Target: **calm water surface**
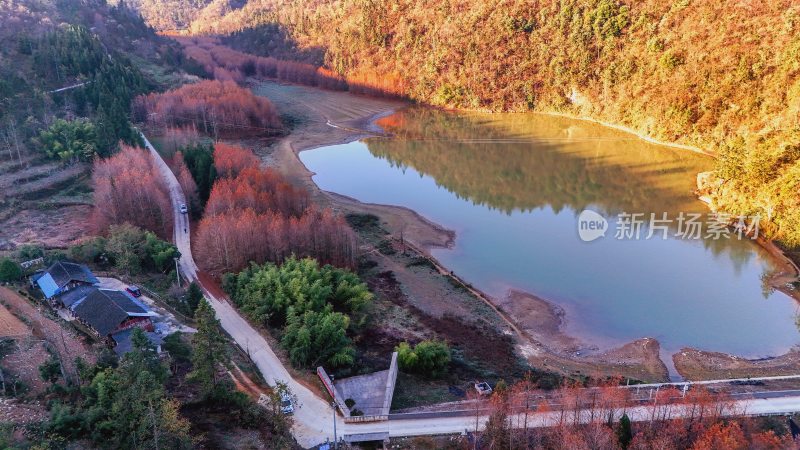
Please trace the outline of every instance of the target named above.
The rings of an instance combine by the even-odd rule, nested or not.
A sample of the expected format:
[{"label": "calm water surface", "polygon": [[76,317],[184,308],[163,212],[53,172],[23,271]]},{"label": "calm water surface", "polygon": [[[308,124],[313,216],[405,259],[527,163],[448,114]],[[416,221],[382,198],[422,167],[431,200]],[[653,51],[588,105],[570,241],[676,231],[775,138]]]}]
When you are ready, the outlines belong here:
[{"label": "calm water surface", "polygon": [[[503,296],[513,287],[558,303],[567,311],[566,331],[602,348],[643,337],[657,338],[667,354],[686,346],[756,357],[781,354],[800,341],[795,321],[796,305],[787,295],[763,290],[761,276],[775,269],[767,254],[753,243],[731,239],[686,240],[682,239],[616,240],[613,231],[620,212],[666,213],[674,219],[680,211],[708,214],[706,207],[692,196],[696,173],[712,168],[711,159],[694,153],[649,144],[624,133],[586,122],[534,114],[516,115],[459,114],[412,108],[381,120],[380,125],[397,135],[392,139],[372,139],[303,152],[299,155],[322,189],[347,195],[365,202],[406,206],[457,233],[454,249],[435,249],[433,253],[443,264],[490,295]],[[578,239],[577,216],[585,207],[601,213],[612,225],[606,237],[587,243]]]}]

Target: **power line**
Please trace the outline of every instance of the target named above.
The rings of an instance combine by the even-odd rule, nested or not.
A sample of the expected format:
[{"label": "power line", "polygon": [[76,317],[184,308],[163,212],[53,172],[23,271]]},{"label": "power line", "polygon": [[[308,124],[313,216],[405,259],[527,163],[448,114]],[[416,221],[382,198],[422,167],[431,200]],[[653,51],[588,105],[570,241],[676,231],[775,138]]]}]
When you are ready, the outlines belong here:
[{"label": "power line", "polygon": [[282,132],[286,130],[282,128],[272,128],[255,126],[249,125],[237,124],[226,122],[221,122],[213,120],[200,119],[195,117],[183,116],[172,114],[149,113],[148,116],[159,115],[164,116],[168,116],[173,119],[181,119],[189,121],[193,123],[197,121],[197,120],[201,120],[205,123],[206,122],[212,123],[216,125],[223,125],[232,128],[236,128],[245,129],[245,128],[262,130],[269,131]]}]

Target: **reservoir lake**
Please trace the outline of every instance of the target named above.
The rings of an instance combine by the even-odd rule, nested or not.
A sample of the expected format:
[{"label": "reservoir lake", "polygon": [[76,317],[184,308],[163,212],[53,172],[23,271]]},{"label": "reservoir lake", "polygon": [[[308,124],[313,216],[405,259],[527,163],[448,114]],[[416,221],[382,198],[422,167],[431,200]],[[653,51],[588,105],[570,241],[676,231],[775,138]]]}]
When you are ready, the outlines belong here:
[{"label": "reservoir lake", "polygon": [[[716,235],[709,230],[709,209],[693,195],[697,174],[714,168],[711,157],[685,150],[651,144],[629,134],[589,122],[538,114],[501,114],[455,113],[414,107],[380,119],[377,124],[393,135],[389,138],[373,138],[300,152],[300,157],[321,189],[352,197],[363,202],[403,206],[456,233],[454,248],[436,248],[429,250],[443,265],[491,296],[503,297],[512,289],[528,292],[561,306],[566,312],[565,332],[603,350],[646,336],[659,340],[665,357],[687,347],[724,352],[752,358],[781,355],[800,341],[796,323],[797,305],[788,295],[765,288],[761,279],[776,270],[770,255],[747,237]],[[583,210],[592,210],[608,222],[605,234],[587,243],[578,233],[578,218]],[[675,236],[683,230],[677,219],[699,213],[703,236],[697,239]],[[635,213],[643,220],[638,238],[617,239],[616,234],[635,228],[621,223],[620,215]],[[651,212],[657,219],[665,218],[649,237]]]}]

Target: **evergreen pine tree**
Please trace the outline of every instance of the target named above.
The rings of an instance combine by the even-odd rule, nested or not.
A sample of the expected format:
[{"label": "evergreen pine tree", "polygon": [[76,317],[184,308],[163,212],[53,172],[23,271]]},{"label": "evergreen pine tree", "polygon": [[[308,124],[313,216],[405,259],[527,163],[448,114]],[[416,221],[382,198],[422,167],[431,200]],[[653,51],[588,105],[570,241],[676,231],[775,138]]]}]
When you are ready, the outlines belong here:
[{"label": "evergreen pine tree", "polygon": [[193,338],[194,351],[192,355],[193,370],[188,375],[189,380],[200,385],[201,396],[208,398],[213,393],[219,382],[217,375],[218,364],[225,362],[225,340],[220,330],[220,326],[213,309],[207,301],[202,300],[196,310],[195,317],[197,332]]},{"label": "evergreen pine tree", "polygon": [[633,436],[632,431],[631,422],[627,414],[623,414],[617,426],[616,433],[617,439],[619,444],[622,449],[627,449],[632,441]]}]

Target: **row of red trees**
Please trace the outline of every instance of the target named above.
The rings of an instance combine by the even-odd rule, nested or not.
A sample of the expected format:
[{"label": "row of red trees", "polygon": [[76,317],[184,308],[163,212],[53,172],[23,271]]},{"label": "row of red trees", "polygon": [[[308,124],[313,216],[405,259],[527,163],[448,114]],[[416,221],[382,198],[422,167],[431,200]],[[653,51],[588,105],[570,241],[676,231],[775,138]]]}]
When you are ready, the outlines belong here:
[{"label": "row of red trees", "polygon": [[310,256],[325,264],[350,268],[354,267],[355,239],[347,224],[328,209],[321,211],[311,208],[305,211],[300,217],[288,216],[272,211],[258,213],[250,208],[203,217],[199,225],[196,241],[196,254],[202,267],[215,275],[242,270],[251,262],[280,262],[293,254],[302,257]]},{"label": "row of red trees", "polygon": [[247,209],[251,209],[257,213],[272,211],[287,217],[299,217],[304,213],[309,204],[307,193],[292,186],[284,181],[278,173],[270,169],[249,168],[244,170],[235,178],[222,178],[216,181],[211,191],[205,210],[205,215],[217,215]]},{"label": "row of red trees", "polygon": [[203,268],[215,274],[240,270],[252,262],[279,262],[291,255],[315,257],[320,263],[353,268],[355,256],[355,236],[347,223],[329,210],[320,210],[310,207],[307,192],[291,185],[279,174],[271,169],[261,169],[257,158],[248,150],[226,144],[216,144],[214,154],[214,164],[219,177],[212,188],[206,207],[204,217],[199,224],[195,242],[198,261]]},{"label": "row of red trees", "polygon": [[172,217],[168,193],[163,181],[150,153],[143,149],[122,145],[120,151],[108,159],[95,159],[92,177],[94,192],[95,215],[94,221],[99,231],[106,231],[109,226],[127,222],[142,228],[154,231],[163,238],[167,238],[171,233]]},{"label": "row of red trees", "polygon": [[276,110],[268,99],[254,95],[250,90],[238,86],[235,82],[210,80],[187,85],[164,93],[153,93],[137,97],[133,104],[134,117],[137,121],[144,122],[163,127],[177,127],[194,126],[204,133],[218,137],[235,137],[261,135],[275,133],[282,130],[282,125]]},{"label": "row of red trees", "polygon": [[473,395],[476,424],[480,423],[479,417],[488,412],[489,418],[482,430],[477,430],[477,438],[482,448],[603,449],[650,449],[677,450],[754,449],[771,450],[798,448],[787,429],[781,435],[764,427],[757,421],[744,418],[736,403],[726,393],[710,391],[696,385],[686,392],[673,388],[642,391],[637,397],[636,390],[621,388],[615,382],[593,389],[568,386],[551,392],[534,391],[533,383],[524,380],[508,388],[500,389],[488,400]]},{"label": "row of red trees", "polygon": [[199,63],[218,80],[229,80],[241,82],[248,76],[256,76],[333,90],[350,90],[351,92],[384,97],[403,97],[407,88],[401,78],[369,73],[352,74],[344,77],[326,68],[293,61],[282,60],[271,57],[261,57],[237,51],[218,43],[215,38],[203,37],[175,38],[183,45],[185,54]]}]

